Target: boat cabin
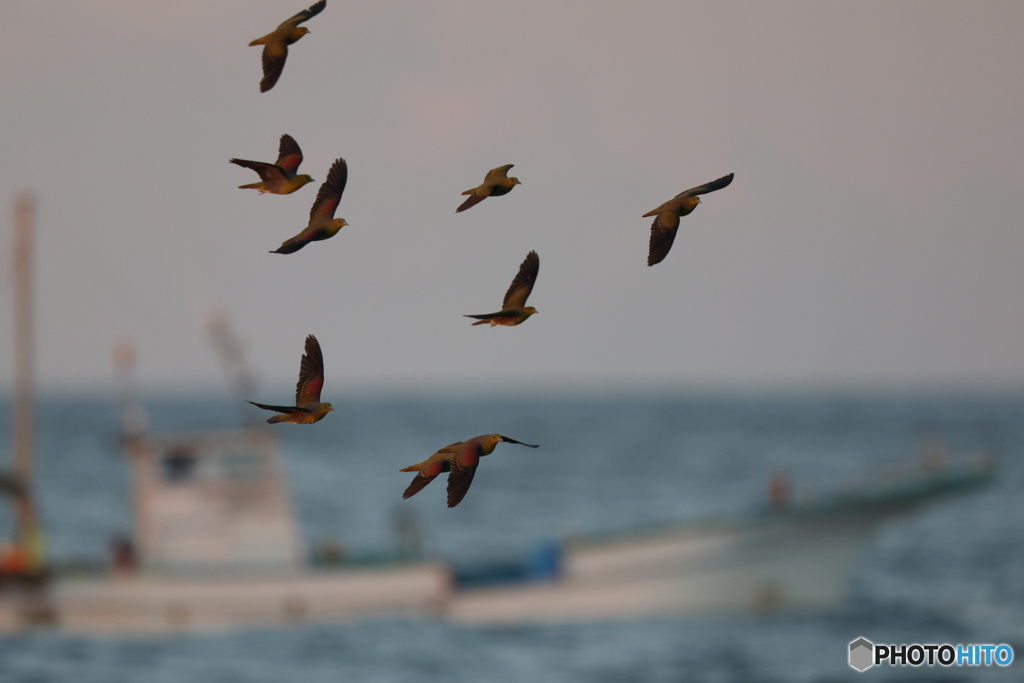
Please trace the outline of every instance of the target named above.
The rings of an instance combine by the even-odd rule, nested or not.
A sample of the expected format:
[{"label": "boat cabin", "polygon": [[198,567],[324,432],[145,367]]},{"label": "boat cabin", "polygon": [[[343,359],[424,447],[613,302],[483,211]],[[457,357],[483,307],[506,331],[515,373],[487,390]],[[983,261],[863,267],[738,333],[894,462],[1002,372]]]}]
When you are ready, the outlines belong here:
[{"label": "boat cabin", "polygon": [[114,543],[115,566],[137,564],[147,570],[165,571],[215,569],[299,569],[303,555],[298,529],[282,478],[276,438],[262,428],[241,430],[166,436],[126,436],[126,451],[131,468],[135,536],[132,544]]}]

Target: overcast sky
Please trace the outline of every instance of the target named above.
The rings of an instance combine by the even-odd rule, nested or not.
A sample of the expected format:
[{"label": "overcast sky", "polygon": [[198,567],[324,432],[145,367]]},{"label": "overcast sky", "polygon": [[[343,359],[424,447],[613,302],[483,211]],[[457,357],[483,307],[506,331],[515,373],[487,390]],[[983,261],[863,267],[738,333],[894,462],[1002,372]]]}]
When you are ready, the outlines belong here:
[{"label": "overcast sky", "polygon": [[[143,389],[223,389],[222,376],[202,322],[214,307],[228,310],[271,399],[295,382],[305,335],[319,336],[327,363],[325,399],[371,388],[784,388],[1024,387],[1024,80],[1024,4],[1017,2],[795,2],[331,0],[291,52],[278,86],[261,95],[260,48],[246,45],[313,1],[200,0],[55,0],[47,3],[6,1],[0,31],[0,192],[4,210],[0,240],[0,389],[11,386],[10,206],[17,191],[31,188],[37,197],[37,374],[43,389],[110,389],[112,345],[124,336],[136,340]],[[304,227],[319,185],[338,156],[348,159],[349,183],[337,214],[351,223],[335,237],[288,256],[266,253]],[[256,174],[228,163],[230,157],[273,161],[283,132],[296,137],[315,183],[287,197],[236,189]],[[731,172],[736,179],[684,218],[672,253],[658,266],[646,267],[651,210],[679,192]],[[542,264],[530,302],[540,313],[516,328],[471,327],[464,314],[496,311],[522,259],[534,248]],[[508,162],[524,185],[456,216],[461,192],[479,183],[488,169]]]}]

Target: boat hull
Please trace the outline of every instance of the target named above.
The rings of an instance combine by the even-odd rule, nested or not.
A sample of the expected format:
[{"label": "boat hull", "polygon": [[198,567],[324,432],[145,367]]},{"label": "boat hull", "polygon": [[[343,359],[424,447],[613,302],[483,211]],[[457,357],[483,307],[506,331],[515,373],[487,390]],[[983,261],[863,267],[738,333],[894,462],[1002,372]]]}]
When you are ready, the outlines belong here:
[{"label": "boat hull", "polygon": [[58,627],[65,631],[118,635],[163,634],[173,632],[201,632],[302,623],[333,622],[371,616],[416,617],[440,613],[452,589],[450,571],[441,563],[425,562],[391,567],[376,566],[332,571],[298,572],[277,576],[149,576],[63,579],[53,583],[52,599]]}]

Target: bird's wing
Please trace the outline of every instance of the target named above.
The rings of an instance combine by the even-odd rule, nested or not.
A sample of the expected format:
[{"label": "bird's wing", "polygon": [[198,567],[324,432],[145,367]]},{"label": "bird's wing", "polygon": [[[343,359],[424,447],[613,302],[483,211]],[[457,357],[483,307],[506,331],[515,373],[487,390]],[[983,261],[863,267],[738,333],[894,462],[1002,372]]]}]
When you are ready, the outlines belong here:
[{"label": "bird's wing", "polygon": [[661,225],[658,216],[652,223],[649,249],[648,266],[652,266],[662,261],[667,255],[671,248],[678,230],[678,219],[676,223],[676,227],[666,228]]},{"label": "bird's wing", "polygon": [[290,135],[284,134],[280,138],[279,156],[275,164],[283,171],[286,176],[291,177],[295,175],[299,166],[303,160],[303,156],[301,150],[294,139]]},{"label": "bird's wing", "polygon": [[729,185],[733,181],[734,173],[730,174],[700,186],[689,189],[677,195],[675,199],[677,199],[705,194],[721,189]]},{"label": "bird's wing", "polygon": [[229,162],[255,171],[264,182],[282,181],[286,179],[283,170],[274,164],[233,158]]},{"label": "bird's wing", "polygon": [[321,348],[315,336],[309,335],[305,342],[305,352],[302,357],[298,382],[296,388],[296,406],[302,406],[320,403],[320,395],[324,380],[324,368]]},{"label": "bird's wing", "polygon": [[304,408],[293,406],[280,406],[261,404],[255,402],[249,401],[249,403],[265,410],[273,411],[281,413],[292,413],[311,412]]},{"label": "bird's wing", "polygon": [[511,284],[505,295],[502,306],[503,310],[523,307],[533,288],[539,271],[539,255],[534,251],[530,251],[522,263],[518,273]]},{"label": "bird's wing", "polygon": [[347,162],[342,158],[338,158],[331,167],[326,180],[321,187],[311,209],[310,216],[310,224],[329,221],[333,218],[347,182]]},{"label": "bird's wing", "polygon": [[493,169],[488,172],[485,177],[485,183],[496,183],[503,179],[507,178],[507,173],[515,164],[508,164]]},{"label": "bird's wing", "polygon": [[288,55],[288,49],[286,44],[282,41],[275,41],[265,45],[262,55],[262,63],[264,76],[260,84],[260,91],[265,92],[274,87],[281,74]]},{"label": "bird's wing", "polygon": [[411,483],[403,493],[401,498],[406,499],[414,495],[424,488],[428,484],[435,479],[437,475],[426,477],[419,473],[417,473]]},{"label": "bird's wing", "polygon": [[456,209],[456,213],[464,211],[474,206],[484,200],[489,195],[485,194],[477,194],[475,189],[462,204]]},{"label": "bird's wing", "polygon": [[491,314],[469,315],[464,315],[464,317],[468,317],[480,320],[485,320],[500,316],[506,311],[500,311]]},{"label": "bird's wing", "polygon": [[320,0],[307,9],[298,13],[281,24],[278,28],[295,27],[322,12],[326,5],[326,0]]},{"label": "bird's wing", "polygon": [[453,458],[451,462],[451,471],[448,478],[447,491],[447,507],[452,508],[458,505],[463,499],[468,491],[476,472],[479,461],[470,466],[464,466],[459,462],[458,458]]},{"label": "bird's wing", "polygon": [[271,251],[270,253],[290,254],[298,251],[305,247],[311,240],[304,237],[302,233],[283,242],[281,246],[276,250]]}]

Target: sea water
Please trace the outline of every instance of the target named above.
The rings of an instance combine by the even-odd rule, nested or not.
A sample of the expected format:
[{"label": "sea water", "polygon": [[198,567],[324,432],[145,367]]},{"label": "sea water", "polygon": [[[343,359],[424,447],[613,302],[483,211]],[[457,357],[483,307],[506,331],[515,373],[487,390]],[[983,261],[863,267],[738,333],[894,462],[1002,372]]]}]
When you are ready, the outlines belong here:
[{"label": "sea water", "polygon": [[[44,632],[0,638],[0,683],[331,682],[458,682],[749,681],[1024,681],[1024,396],[890,395],[678,395],[633,393],[578,396],[372,396],[334,400],[337,410],[315,426],[277,425],[289,488],[308,548],[335,541],[353,555],[393,552],[395,515],[400,508],[415,514],[425,554],[464,563],[519,556],[546,540],[581,532],[623,531],[657,522],[743,514],[764,502],[767,481],[777,471],[788,474],[796,496],[812,497],[850,485],[916,454],[923,441],[942,442],[960,457],[987,448],[997,456],[997,481],[984,491],[942,501],[887,525],[857,558],[844,604],[828,614],[698,618],[686,617],[488,628],[462,626],[435,619],[372,619],[334,625],[294,626],[211,635],[116,639]],[[36,439],[36,487],[50,555],[56,561],[103,564],[111,535],[130,531],[127,467],[120,452],[118,407],[105,400],[44,397],[39,402]],[[877,667],[860,674],[847,666],[847,645],[860,635],[876,643],[1007,643],[1017,655],[1010,667]],[[411,475],[397,472],[449,443],[493,431],[542,447],[536,450],[505,443],[483,460],[466,500],[454,510],[445,507],[443,482],[436,482],[408,501],[400,500]],[[152,430],[199,430],[239,426],[239,413],[264,419],[262,410],[198,397],[146,401]],[[0,423],[0,462],[8,462],[9,426]]]}]

